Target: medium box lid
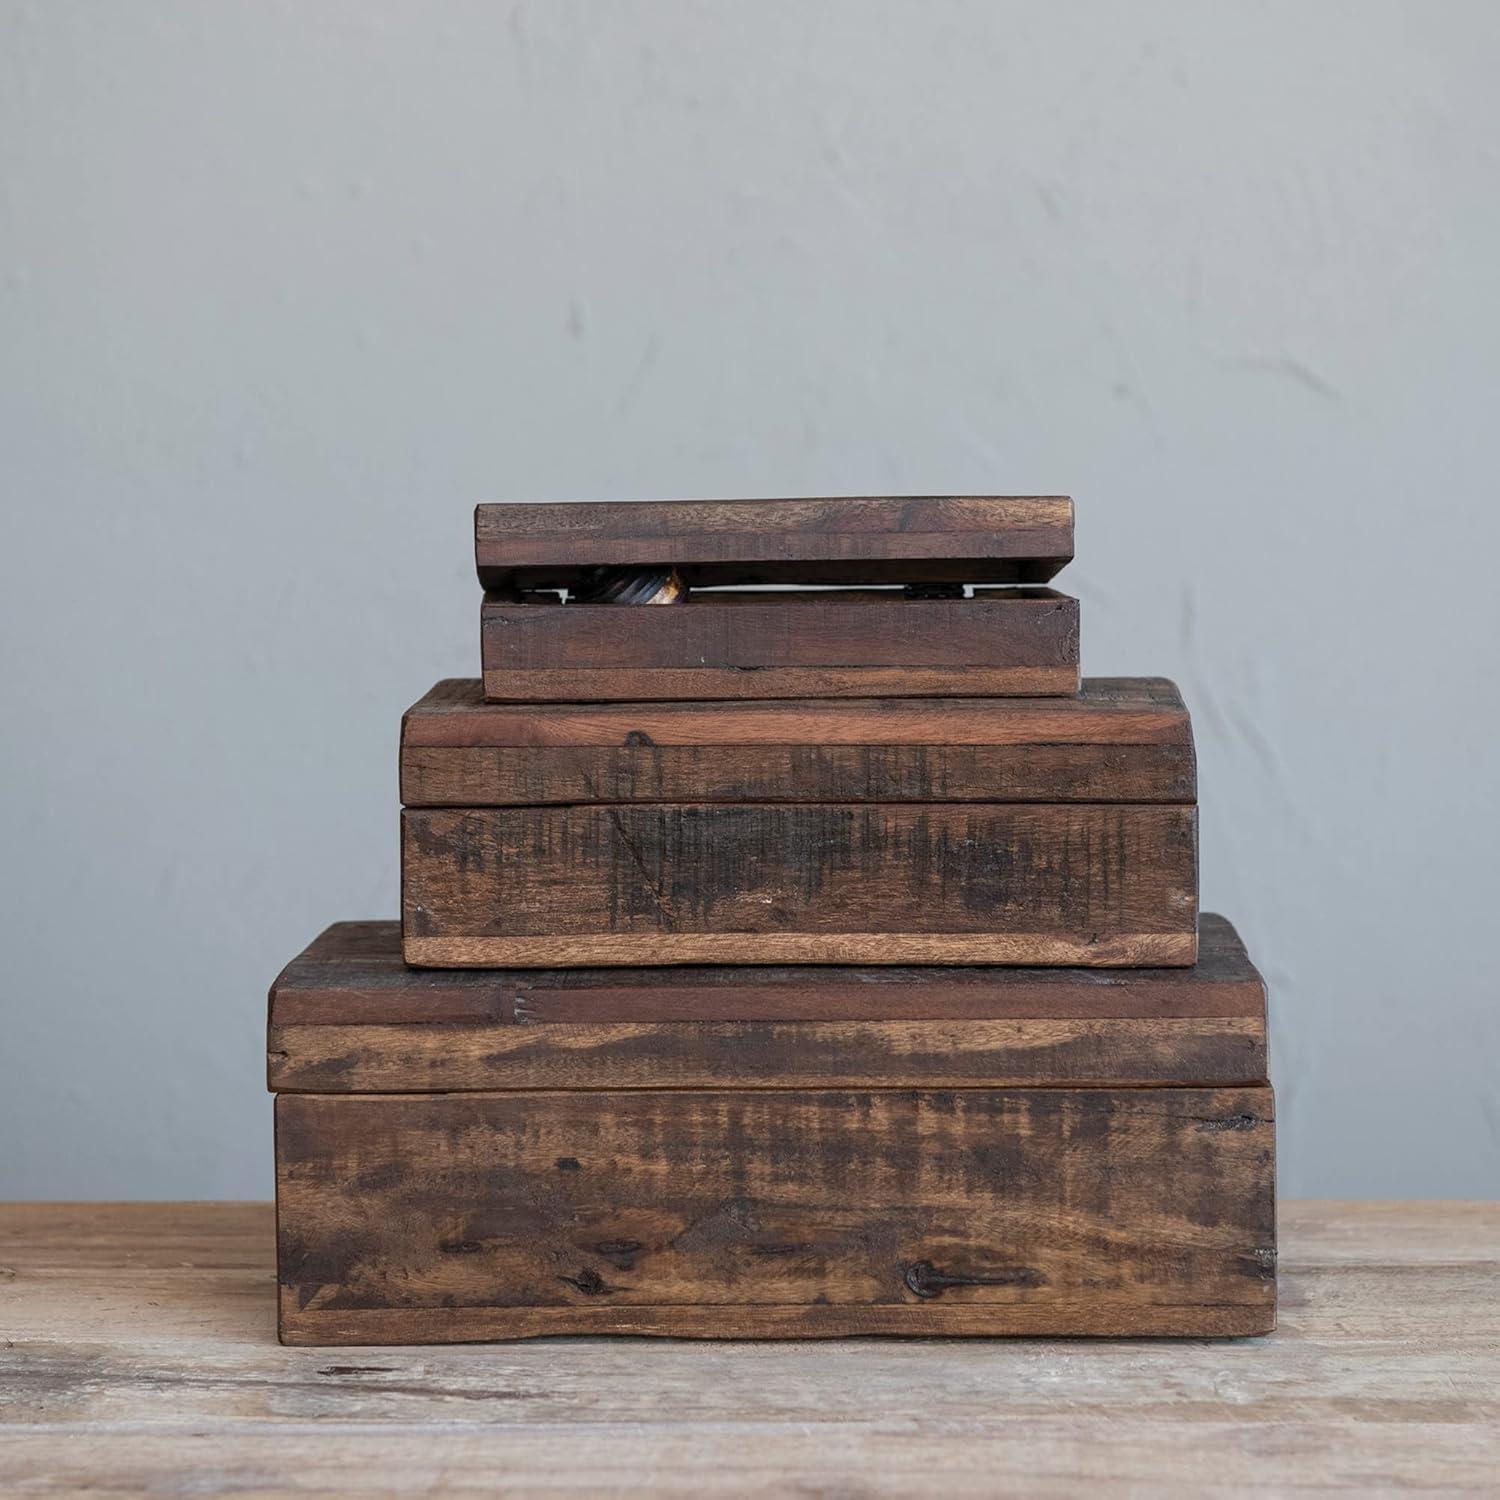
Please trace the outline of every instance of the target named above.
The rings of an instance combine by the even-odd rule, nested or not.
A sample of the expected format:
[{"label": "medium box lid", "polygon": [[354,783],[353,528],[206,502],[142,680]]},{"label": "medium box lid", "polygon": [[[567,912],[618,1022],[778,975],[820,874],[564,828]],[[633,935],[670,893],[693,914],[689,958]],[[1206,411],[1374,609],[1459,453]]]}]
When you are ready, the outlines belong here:
[{"label": "medium box lid", "polygon": [[1266,1079],[1265,987],[1234,929],[1223,916],[1202,917],[1198,963],[1190,968],[1116,970],[979,967],[865,968],[831,966],[517,970],[420,970],[404,966],[397,922],[340,923],[328,929],[282,972],[270,992],[269,1085],[276,1092],[366,1092],[707,1087],[874,1087],[1249,1085]]},{"label": "medium box lid", "polygon": [[573,588],[591,568],[675,567],[689,585],[787,583],[1047,582],[1073,557],[1073,503],[1068,497],[927,496],[705,501],[480,504],[475,513],[476,564],[486,587]]},{"label": "medium box lid", "polygon": [[1138,802],[1193,803],[1197,794],[1190,717],[1174,684],[1161,678],[1085,679],[1078,697],[979,699],[872,699],[563,704],[487,704],[477,679],[442,681],[404,715],[401,750],[402,798],[411,807],[530,805],[585,802],[928,801]]}]

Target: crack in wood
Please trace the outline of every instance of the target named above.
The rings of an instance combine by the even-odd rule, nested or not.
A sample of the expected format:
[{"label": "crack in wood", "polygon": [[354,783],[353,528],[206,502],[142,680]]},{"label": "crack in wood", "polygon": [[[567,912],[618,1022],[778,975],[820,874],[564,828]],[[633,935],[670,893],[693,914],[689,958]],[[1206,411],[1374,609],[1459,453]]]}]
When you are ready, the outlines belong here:
[{"label": "crack in wood", "polygon": [[640,849],[626,828],[618,808],[608,807],[607,813],[621,841],[639,872],[644,888],[658,911],[664,924],[669,931],[676,931],[677,917],[664,895],[659,878],[654,878],[649,872]]},{"label": "crack in wood", "polygon": [[940,1270],[929,1260],[921,1260],[910,1266],[904,1276],[905,1285],[917,1296],[926,1299],[938,1296],[948,1288],[976,1286],[1002,1286],[1035,1287],[1045,1284],[1046,1278],[1033,1267],[1017,1267],[994,1273],[974,1274],[951,1273]]}]

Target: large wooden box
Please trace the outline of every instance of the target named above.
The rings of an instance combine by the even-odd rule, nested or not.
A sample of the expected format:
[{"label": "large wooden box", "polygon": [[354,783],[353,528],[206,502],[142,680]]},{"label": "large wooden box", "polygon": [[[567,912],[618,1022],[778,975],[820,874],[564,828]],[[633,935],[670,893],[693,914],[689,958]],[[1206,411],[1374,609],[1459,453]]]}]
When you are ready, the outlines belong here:
[{"label": "large wooden box", "polygon": [[[1079,682],[1078,601],[1046,588],[983,586],[1048,580],[1073,554],[1073,503],[1064,497],[905,497],[814,500],[482,505],[476,511],[476,554],[480,576],[490,590],[481,609],[484,693],[497,702],[1073,694]],[[603,571],[654,570],[690,591],[683,602],[659,608],[589,601],[589,581]],[[723,586],[768,584],[823,586],[755,592]]]},{"label": "large wooden box", "polygon": [[746,963],[1188,965],[1196,958],[1197,843],[1194,756],[1189,718],[1175,687],[1160,679],[1088,680],[1077,697],[551,705],[490,705],[476,682],[444,682],[405,715],[402,738],[404,943],[409,963],[451,967]]},{"label": "large wooden box", "polygon": [[286,969],[271,991],[269,1077],[276,1099],[280,1325],[284,1342],[310,1344],[445,1342],[573,1333],[789,1338],[854,1334],[1245,1335],[1270,1330],[1275,1314],[1274,1119],[1265,1070],[1265,990],[1228,922],[1205,916],[1200,961],[1188,969],[709,968],[492,972],[407,970],[394,922],[334,926]]}]

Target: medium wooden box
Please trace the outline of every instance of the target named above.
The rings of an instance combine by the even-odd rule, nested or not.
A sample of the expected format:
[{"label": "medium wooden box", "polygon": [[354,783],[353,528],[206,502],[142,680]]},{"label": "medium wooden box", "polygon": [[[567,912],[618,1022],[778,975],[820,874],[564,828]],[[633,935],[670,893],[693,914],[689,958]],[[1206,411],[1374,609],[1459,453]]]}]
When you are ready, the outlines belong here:
[{"label": "medium wooden box", "polygon": [[484,972],[407,970],[394,923],[339,924],[284,970],[270,994],[269,1079],[276,1098],[280,1337],[298,1344],[453,1342],[574,1332],[711,1337],[797,1337],[859,1334],[1242,1335],[1269,1331],[1275,1315],[1274,1121],[1266,1074],[1265,991],[1231,926],[1206,916],[1198,964],[1188,969],[705,968]]},{"label": "medium wooden box", "polygon": [[[490,589],[482,608],[481,646],[485,694],[495,701],[629,701],[801,697],[1073,694],[1079,682],[1078,603],[1049,589],[981,586],[1049,579],[1073,554],[1073,503],[1062,497],[921,497],[765,501],[483,505],[476,511],[476,555],[480,577]],[[686,601],[657,608],[581,602],[576,596],[595,569],[671,568],[692,591]],[[907,597],[900,584],[926,589],[980,584],[968,598]],[[723,586],[769,584],[870,586],[749,592]]]},{"label": "medium wooden box", "polygon": [[752,963],[1188,965],[1196,958],[1197,844],[1195,773],[1190,721],[1175,687],[1160,679],[1089,680],[1076,698],[490,705],[476,682],[444,682],[405,715],[402,738],[404,943],[409,963],[444,967]]}]

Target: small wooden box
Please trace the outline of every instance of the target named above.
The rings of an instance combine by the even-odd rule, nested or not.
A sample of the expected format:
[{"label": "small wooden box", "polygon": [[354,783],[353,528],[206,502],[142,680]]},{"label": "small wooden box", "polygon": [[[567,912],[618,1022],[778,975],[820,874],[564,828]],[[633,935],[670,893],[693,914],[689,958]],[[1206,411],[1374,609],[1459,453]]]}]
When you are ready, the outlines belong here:
[{"label": "small wooden box", "polygon": [[403,966],[396,923],[334,926],[286,969],[271,991],[268,1075],[276,1100],[281,1339],[300,1344],[450,1342],[572,1333],[791,1338],[856,1334],[1241,1335],[1269,1331],[1275,1315],[1274,1121],[1266,1075],[1265,990],[1231,926],[1206,916],[1197,966],[1162,970],[752,968],[501,972],[412,971]]},{"label": "small wooden box", "polygon": [[1173,685],[1160,679],[1089,680],[1076,698],[541,705],[490,705],[475,682],[444,682],[405,715],[402,738],[404,940],[409,963],[444,967],[746,963],[1189,965],[1196,959],[1197,833],[1193,745],[1188,715]]},{"label": "small wooden box", "polygon": [[[481,610],[484,693],[495,702],[1073,694],[1079,683],[1078,601],[1043,587],[997,588],[982,585],[1046,581],[1073,555],[1073,503],[1062,497],[924,497],[769,501],[481,505],[476,511],[476,554],[480,577],[490,589]],[[581,602],[574,595],[595,569],[671,568],[692,591],[684,602],[657,607]],[[907,597],[900,585],[926,587],[981,584],[966,598]],[[768,584],[865,586],[752,592],[723,587]]]}]

